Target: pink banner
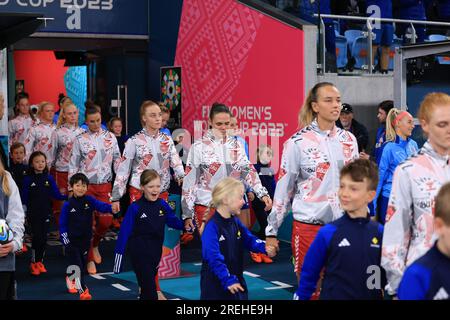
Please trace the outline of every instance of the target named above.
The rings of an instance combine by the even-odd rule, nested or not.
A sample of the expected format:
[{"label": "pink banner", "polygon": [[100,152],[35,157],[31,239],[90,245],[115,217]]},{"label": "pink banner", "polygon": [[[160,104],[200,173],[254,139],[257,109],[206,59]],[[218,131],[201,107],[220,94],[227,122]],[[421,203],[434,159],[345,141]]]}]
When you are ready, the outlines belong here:
[{"label": "pink banner", "polygon": [[304,97],[303,31],[286,25],[281,22],[231,0],[220,1],[214,0],[184,0],[178,40],[175,65],[182,67],[183,78],[182,89],[182,124],[195,138],[199,138],[206,129],[209,109],[214,102],[225,103],[237,117],[244,136],[249,143],[250,160],[256,163],[256,148],[261,143],[273,145],[275,157],[272,166],[278,169],[282,145],[298,128],[298,112]]}]

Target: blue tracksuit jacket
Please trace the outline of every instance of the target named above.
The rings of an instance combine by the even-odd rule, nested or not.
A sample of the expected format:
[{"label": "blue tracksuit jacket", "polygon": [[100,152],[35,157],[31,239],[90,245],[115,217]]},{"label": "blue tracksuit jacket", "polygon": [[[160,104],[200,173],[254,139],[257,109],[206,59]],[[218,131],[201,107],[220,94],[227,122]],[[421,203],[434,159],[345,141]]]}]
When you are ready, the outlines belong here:
[{"label": "blue tracksuit jacket", "polygon": [[439,250],[435,244],[427,253],[409,266],[406,270],[401,281],[398,291],[398,298],[402,300],[446,300],[450,299],[450,258],[439,251]]},{"label": "blue tracksuit jacket", "polygon": [[121,227],[116,244],[115,252],[114,273],[120,273],[122,264],[122,259],[128,243],[129,247],[133,247],[133,252],[140,252],[141,256],[131,257],[136,261],[144,260],[153,264],[158,265],[161,258],[165,227],[166,224],[172,228],[180,230],[184,229],[184,223],[175,214],[167,202],[161,199],[154,201],[148,201],[144,196],[129,206]]},{"label": "blue tracksuit jacket", "polygon": [[63,205],[60,218],[59,226],[61,239],[64,245],[68,245],[72,242],[77,245],[89,243],[92,237],[92,228],[93,214],[95,210],[102,213],[112,213],[112,205],[97,200],[93,197],[87,195],[79,198],[72,197],[67,201]]},{"label": "blue tracksuit jacket", "polygon": [[52,206],[51,199],[62,200],[67,200],[67,196],[63,195],[60,193],[55,181],[51,175],[47,173],[41,173],[39,174],[31,174],[24,177],[23,182],[23,187],[21,190],[22,202],[27,208],[27,216],[32,219],[37,218],[47,219],[52,213]]},{"label": "blue tracksuit jacket", "polygon": [[[202,237],[202,253],[203,261],[201,273],[201,300],[246,300],[248,296],[246,284],[243,275],[243,258],[244,248],[252,252],[257,252],[266,253],[265,248],[265,242],[254,236],[240,221],[237,217],[233,216],[227,219],[223,218],[217,211],[206,225]],[[233,295],[229,292],[228,287],[239,282],[245,290],[245,292]]]},{"label": "blue tracksuit jacket", "polygon": [[[380,266],[381,258],[381,250],[383,229],[382,225],[367,218],[351,218],[346,212],[341,218],[321,228],[306,255],[300,278],[300,283],[295,295],[299,300],[309,300],[314,292],[322,269],[325,267],[324,278],[319,298],[325,300],[347,300],[360,299],[369,300],[382,298],[382,289],[385,282],[383,272]],[[380,289],[369,289],[367,283],[370,276],[369,266],[378,266],[380,271]]]}]

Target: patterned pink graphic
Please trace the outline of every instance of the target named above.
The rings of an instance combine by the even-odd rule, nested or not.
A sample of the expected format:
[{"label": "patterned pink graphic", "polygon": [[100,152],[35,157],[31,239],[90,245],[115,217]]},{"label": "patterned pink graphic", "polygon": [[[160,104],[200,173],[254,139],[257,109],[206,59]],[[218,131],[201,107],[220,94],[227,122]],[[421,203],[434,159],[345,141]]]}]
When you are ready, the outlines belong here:
[{"label": "patterned pink graphic", "polygon": [[163,249],[163,254],[159,266],[158,273],[160,278],[175,277],[180,276],[180,244],[177,244],[173,249],[169,249],[165,247]]},{"label": "patterned pink graphic", "polygon": [[182,66],[184,75],[183,84],[183,122],[188,129],[192,129],[193,120],[201,119],[200,106],[209,105],[216,100],[227,104],[231,102],[233,91],[238,86],[241,73],[246,64],[249,53],[255,41],[256,35],[261,23],[262,15],[234,1],[200,0],[185,0],[183,4],[183,11],[180,25],[175,65]]}]

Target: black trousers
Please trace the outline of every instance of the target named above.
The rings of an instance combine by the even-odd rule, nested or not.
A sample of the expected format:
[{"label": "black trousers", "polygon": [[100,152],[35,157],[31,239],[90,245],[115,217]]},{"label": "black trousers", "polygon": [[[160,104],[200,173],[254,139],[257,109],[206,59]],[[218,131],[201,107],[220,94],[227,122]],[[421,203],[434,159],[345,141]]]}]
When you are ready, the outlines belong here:
[{"label": "black trousers", "polygon": [[8,272],[0,272],[0,300],[13,300],[15,296],[15,282],[14,273],[12,270],[11,272],[7,271]]},{"label": "black trousers", "polygon": [[90,239],[71,239],[69,236],[70,244],[65,247],[65,253],[70,267],[71,266],[78,266],[80,272],[77,276],[76,280],[76,284],[78,284],[77,288],[80,293],[84,291],[87,287],[85,283],[86,269],[87,261],[87,257],[88,251],[90,247]]},{"label": "black trousers", "polygon": [[131,259],[132,266],[137,278],[138,283],[141,289],[140,300],[158,300],[155,279],[160,261],[162,252],[162,244],[161,242],[144,239],[135,239],[130,242],[128,247]]},{"label": "black trousers", "polygon": [[257,235],[260,239],[264,240],[266,238],[265,234],[265,230],[268,224],[267,221],[268,214],[271,212],[264,211],[265,205],[262,201],[256,198],[252,203],[252,207],[254,211],[256,217],[260,228]]},{"label": "black trousers", "polygon": [[45,252],[47,240],[47,235],[49,228],[49,217],[31,217],[29,221],[31,229],[32,235],[32,243],[33,255],[32,262],[42,262]]}]

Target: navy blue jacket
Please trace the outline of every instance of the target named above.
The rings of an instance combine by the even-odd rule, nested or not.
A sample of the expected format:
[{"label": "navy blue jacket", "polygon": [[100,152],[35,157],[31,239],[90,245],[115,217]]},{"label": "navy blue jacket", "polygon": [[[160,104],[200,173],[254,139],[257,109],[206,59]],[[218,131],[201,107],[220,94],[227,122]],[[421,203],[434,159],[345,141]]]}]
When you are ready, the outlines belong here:
[{"label": "navy blue jacket", "polygon": [[41,173],[39,174],[31,174],[24,177],[22,191],[22,203],[27,207],[27,216],[33,218],[48,218],[52,213],[52,206],[51,199],[62,200],[67,200],[67,196],[60,193],[55,181],[51,175],[47,173]]},{"label": "navy blue jacket", "polygon": [[409,266],[406,270],[399,286],[398,293],[398,298],[402,300],[446,300],[450,299],[450,258],[440,252],[436,244],[427,252],[427,253]]},{"label": "navy blue jacket", "polygon": [[59,224],[61,239],[65,246],[67,245],[73,240],[79,241],[90,240],[92,236],[92,228],[93,214],[95,210],[101,213],[112,213],[112,205],[97,200],[91,196],[85,196],[78,198],[74,196],[65,202],[62,208]]},{"label": "navy blue jacket", "polygon": [[[240,221],[237,217],[233,216],[227,219],[222,217],[217,211],[206,225],[202,237],[202,256],[203,260],[201,272],[201,300],[243,300],[247,299],[247,290],[245,281],[243,275],[243,258],[244,248],[252,252],[260,252],[266,254],[265,247],[265,242],[254,236]],[[245,293],[232,295],[228,289],[229,285],[240,283],[245,290]]]},{"label": "navy blue jacket", "polygon": [[[384,282],[384,277],[381,265],[381,253],[383,226],[367,218],[351,218],[346,212],[341,218],[321,228],[306,255],[300,278],[299,287],[296,292],[296,297],[300,300],[309,300],[316,289],[316,285],[322,269],[325,268],[324,277],[320,298],[324,300],[348,300],[359,299],[364,300],[381,299]],[[369,266],[379,266],[380,284],[380,289],[369,289],[367,285],[368,279],[373,275],[368,270]]]},{"label": "navy blue jacket", "polygon": [[29,169],[28,165],[22,163],[16,164],[12,162],[14,161],[10,161],[10,172],[16,184],[20,190],[23,188],[23,181],[25,176],[26,176]]},{"label": "navy blue jacket", "polygon": [[137,201],[130,205],[121,226],[116,245],[115,254],[114,272],[117,273],[121,272],[122,258],[128,242],[130,242],[130,246],[141,248],[136,252],[141,252],[142,259],[149,259],[158,265],[162,252],[162,247],[164,240],[165,225],[175,229],[181,230],[185,227],[183,221],[177,217],[168,203],[161,199],[154,201],[149,201],[143,196]]},{"label": "navy blue jacket", "polygon": [[254,165],[254,167],[258,174],[262,185],[267,189],[269,196],[273,199],[276,186],[275,175],[274,171],[270,166],[269,164],[265,165],[264,165],[259,162],[258,163]]}]

